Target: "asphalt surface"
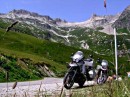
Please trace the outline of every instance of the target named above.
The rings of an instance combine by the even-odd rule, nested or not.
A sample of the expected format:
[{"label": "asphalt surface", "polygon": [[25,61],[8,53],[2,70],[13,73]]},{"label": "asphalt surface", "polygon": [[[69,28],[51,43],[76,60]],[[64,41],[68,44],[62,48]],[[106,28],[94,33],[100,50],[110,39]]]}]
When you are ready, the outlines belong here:
[{"label": "asphalt surface", "polygon": [[[44,78],[43,80],[31,81],[21,82],[17,82],[17,85],[15,82],[7,83],[0,83],[0,97],[24,97],[22,96],[29,97],[33,97],[41,95],[39,96],[42,97],[44,96],[42,95],[60,95],[60,94],[63,89],[65,90],[67,89],[63,88],[63,78]],[[94,81],[86,81],[84,85],[84,86],[93,85],[94,85]],[[73,89],[79,86],[77,85],[79,84],[74,84],[73,88],[72,86]],[[13,90],[14,83],[16,86]]]}]

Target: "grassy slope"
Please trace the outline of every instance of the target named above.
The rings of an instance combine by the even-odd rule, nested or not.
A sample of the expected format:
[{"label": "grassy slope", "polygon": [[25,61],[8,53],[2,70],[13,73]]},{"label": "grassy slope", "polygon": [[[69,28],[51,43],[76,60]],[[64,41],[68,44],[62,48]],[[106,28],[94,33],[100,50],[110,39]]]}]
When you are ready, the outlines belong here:
[{"label": "grassy slope", "polygon": [[[9,32],[4,35],[5,31],[6,30],[0,29],[0,53],[1,53],[8,56],[15,56],[17,58],[28,58],[33,61],[33,65],[34,64],[38,62],[44,62],[44,63],[49,65],[51,70],[55,71],[57,73],[64,72],[62,71],[66,70],[65,66],[64,66],[61,64],[52,60],[53,59],[47,59],[46,54],[47,54],[47,50],[45,51],[44,49],[48,46],[45,41],[37,39],[37,38],[24,34],[19,33],[15,32]],[[17,64],[17,63],[14,59],[13,62],[9,62],[9,65],[12,71],[11,72],[12,77],[16,76],[16,77],[9,80],[13,81],[15,79],[23,80],[27,80],[31,78],[27,76],[24,76],[27,78],[22,78],[21,73],[17,71],[19,71],[19,68],[18,70],[14,68],[14,65],[18,65]],[[0,78],[3,80],[0,80],[1,81],[5,81],[5,71],[6,69],[4,67],[8,64],[1,65],[3,66],[0,66]],[[20,72],[24,72],[24,73],[29,75],[30,76],[29,72],[33,72],[28,70],[30,69],[29,68],[25,68],[26,70],[22,69],[22,67],[20,67],[22,71]],[[32,77],[32,79],[37,79],[42,77],[43,76],[39,77],[37,77],[38,75],[34,76],[36,77]],[[17,72],[17,76],[13,73]],[[12,61],[12,60],[7,59],[7,60]],[[18,67],[20,66],[15,66]],[[4,71],[3,68],[5,69]],[[12,63],[13,65],[11,65]],[[27,71],[27,74],[26,72]]]},{"label": "grassy slope", "polygon": [[[34,64],[39,62],[43,62],[49,65],[50,69],[54,71],[58,74],[58,73],[62,73],[62,72],[66,71],[66,62],[68,62],[70,61],[70,57],[71,53],[75,52],[79,49],[63,45],[64,44],[60,44],[47,41],[35,38],[35,37],[28,35],[16,32],[11,32],[13,31],[7,32],[4,36],[5,31],[4,29],[0,29],[0,53],[2,53],[8,56],[15,56],[17,58],[28,58],[34,62]],[[86,56],[92,52],[85,50],[84,50],[83,50]],[[12,70],[14,69],[13,65],[11,65],[12,63],[10,63]],[[11,72],[18,72],[18,69]],[[16,62],[13,62],[13,64],[17,65],[16,64]],[[3,72],[0,73],[2,76],[3,74]],[[28,79],[24,79],[22,80],[26,80]],[[5,75],[2,77],[3,78]],[[25,72],[24,70],[23,72]],[[34,78],[36,78],[35,76]],[[17,77],[16,79],[18,79]],[[11,80],[13,80],[12,78]],[[2,72],[2,69],[1,70]],[[13,74],[12,75],[13,77]]]},{"label": "grassy slope", "polygon": [[[66,46],[65,45],[51,42],[39,39],[36,38],[25,34],[14,32],[10,32],[6,33],[4,37],[2,35],[4,34],[4,30],[0,30],[0,49],[3,51],[8,53],[9,54],[13,54],[13,53],[19,57],[27,57],[32,58],[32,56],[35,61],[45,61],[45,62],[49,59],[50,62],[54,62],[54,61],[60,64],[65,64],[66,61],[69,61],[70,58],[69,57],[73,51],[74,52],[78,50],[78,49],[72,47]],[[40,58],[37,58],[38,56]],[[36,55],[37,57],[35,57]]]}]

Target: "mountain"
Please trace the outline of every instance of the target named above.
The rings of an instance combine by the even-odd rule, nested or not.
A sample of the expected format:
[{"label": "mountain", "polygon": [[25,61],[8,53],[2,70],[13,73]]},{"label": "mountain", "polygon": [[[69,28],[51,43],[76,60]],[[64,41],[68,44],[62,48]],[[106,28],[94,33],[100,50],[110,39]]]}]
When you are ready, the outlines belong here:
[{"label": "mountain", "polygon": [[120,15],[121,14],[113,15],[101,16],[94,14],[93,13],[92,17],[89,17],[91,18],[83,22],[71,23],[65,23],[61,26],[65,26],[70,27],[71,26],[72,27],[77,26],[75,27],[80,27],[85,28],[86,27],[93,28],[94,29],[98,27],[102,27],[104,29],[100,30],[108,34],[112,34],[108,29],[107,31],[108,26],[111,27],[112,30],[112,28],[111,25],[117,20]]},{"label": "mountain", "polygon": [[[24,10],[14,10],[12,11],[7,14],[1,14],[0,17],[2,19],[6,22],[20,21],[19,22],[19,27],[15,28],[15,30],[19,32],[23,32],[34,36],[40,38],[51,38],[52,41],[61,41],[66,42],[70,41],[68,40],[69,34],[68,36],[66,32],[64,31],[69,30],[69,28],[65,29],[64,28],[60,28],[59,26],[61,23],[65,23],[67,21],[63,21],[60,19],[59,18],[53,19],[48,16],[43,16],[36,13],[31,12]],[[22,29],[26,29],[26,31],[19,31]]]},{"label": "mountain", "polygon": [[[123,29],[130,30],[130,6],[128,6],[121,14],[118,19],[118,20],[114,22],[113,27],[116,27],[118,29]],[[124,31],[123,33],[125,33]],[[128,32],[128,31],[127,30],[127,32]]]},{"label": "mountain", "polygon": [[[95,51],[96,53],[112,55],[112,49],[111,51],[110,47],[115,47],[110,45],[114,43],[113,36],[113,28],[115,24],[117,25],[120,23],[115,23],[120,20],[120,17],[122,17],[123,13],[115,15],[100,16],[95,14],[94,14],[87,20],[83,22],[77,22],[71,23],[64,20],[58,19],[60,18],[54,19],[51,18],[51,17],[43,15],[40,15],[36,13],[27,11],[22,9],[20,10],[14,10],[6,14],[0,14],[0,20],[2,24],[1,23],[0,27],[5,29],[8,25],[15,21],[16,21],[20,22],[11,30],[15,31],[28,34],[34,36],[38,38],[47,40],[55,42],[62,43],[69,46],[73,46],[79,48],[87,49]],[[121,46],[123,42],[129,44],[129,38],[126,38],[124,41],[124,37],[122,38],[118,37],[120,38],[119,42],[119,46]],[[120,29],[119,28],[118,32],[122,32],[121,31],[125,29]],[[3,24],[7,25],[4,27],[1,25]],[[128,32],[130,32],[126,30],[126,29],[124,30]],[[124,24],[122,27],[123,28],[123,26],[125,26]],[[129,8],[130,7],[126,8],[129,9]]]},{"label": "mountain", "polygon": [[22,22],[23,19],[23,22],[28,23],[30,22],[30,24],[36,24],[38,22],[42,24],[48,24],[46,23],[50,24],[55,25],[59,23],[60,22],[64,22],[66,21],[61,21],[63,20],[56,18],[58,19],[53,20],[51,17],[47,16],[44,15],[44,16],[38,14],[33,12],[31,12],[24,10],[20,9],[22,10],[15,10],[11,11],[7,14],[1,14],[2,19],[3,18],[6,18],[18,20]]},{"label": "mountain", "polygon": [[[20,9],[22,10],[14,10],[10,12],[7,14],[1,14],[0,17],[3,18],[17,20],[21,22],[28,23],[26,24],[31,24],[43,30],[47,30],[45,29],[52,31],[50,32],[57,34],[53,31],[58,30],[63,31],[65,30],[61,28],[64,27],[62,28],[67,27],[73,27],[71,28],[79,27],[83,27],[81,28],[87,27],[92,28],[103,27],[105,29],[106,27],[106,26],[110,25],[116,21],[120,15],[120,14],[115,15],[101,16],[94,14],[90,17],[91,18],[83,22],[73,22],[75,23],[68,22],[64,20],[59,19],[61,18],[52,19],[51,17],[47,16],[40,15],[36,13],[32,12],[31,12],[24,10]],[[104,30],[107,32],[104,33],[111,34],[113,33],[108,32],[108,30]],[[64,37],[60,35],[58,35],[61,37]],[[68,30],[67,28],[66,30],[68,31]],[[69,29],[69,31],[70,30],[72,29]],[[55,28],[57,29],[54,29]]]}]

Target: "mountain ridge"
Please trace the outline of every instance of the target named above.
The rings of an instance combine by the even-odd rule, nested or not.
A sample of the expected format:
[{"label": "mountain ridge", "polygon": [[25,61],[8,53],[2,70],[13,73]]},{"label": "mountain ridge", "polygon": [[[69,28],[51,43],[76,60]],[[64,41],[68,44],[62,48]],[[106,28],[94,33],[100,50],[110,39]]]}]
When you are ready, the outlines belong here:
[{"label": "mountain ridge", "polygon": [[120,18],[116,21],[115,22],[112,26],[118,28],[127,28],[125,29],[130,30],[130,6],[129,6],[126,8],[125,9],[121,14],[119,17]]},{"label": "mountain ridge", "polygon": [[[113,27],[112,29],[111,24],[117,20],[120,15],[120,14],[115,15],[101,16],[94,14],[87,20],[83,22],[68,22],[59,18],[53,19],[49,16],[45,15],[39,15],[39,14],[34,12],[30,12],[26,10],[21,9],[19,10],[15,10],[8,12],[10,13],[5,14],[1,14],[0,17],[1,18],[11,19],[16,20],[23,23],[34,25],[34,26],[43,30],[47,30],[52,33],[56,35],[58,35],[54,33],[55,31],[56,33],[58,29],[61,33],[61,31],[66,32],[66,30],[64,30],[60,28],[66,28],[70,30],[67,30],[68,31],[71,31],[76,28],[79,27],[83,28],[88,27],[94,29],[98,27],[103,27],[103,30],[100,31],[108,34],[114,34],[110,32],[113,30]],[[65,38],[61,35],[58,36],[62,36],[62,38]],[[109,30],[110,28],[112,30],[110,31]],[[68,40],[68,39],[69,38],[65,39]],[[108,28],[109,26],[109,29]]]},{"label": "mountain ridge", "polygon": [[[0,16],[2,18],[12,18],[17,19],[21,17],[25,18],[30,18],[28,17],[27,16],[31,16],[35,19],[37,19],[37,17],[41,18],[43,18],[38,20],[45,21],[53,21],[54,25],[55,24],[57,23],[54,23],[54,21],[57,22],[62,22],[64,27],[66,25],[69,26],[77,26],[82,27],[82,26],[86,27],[90,27],[86,25],[82,25],[82,23],[87,23],[97,21],[103,20],[105,22],[109,20],[109,21],[113,19],[114,17],[119,16],[119,14],[115,15],[106,15],[102,16],[94,14],[88,19],[86,21],[80,22],[68,22],[59,18],[52,19],[50,16],[46,15],[41,15],[35,12],[31,12],[23,9],[17,10],[13,9],[15,10],[13,10],[6,14],[2,14],[2,13],[0,14],[4,16]],[[68,25],[68,23],[72,23],[74,25]],[[25,17],[24,16],[24,15],[28,15]],[[60,26],[60,25],[61,24],[57,25]],[[92,26],[91,24],[90,28]],[[80,25],[75,25],[78,24]]]},{"label": "mountain ridge", "polygon": [[[109,40],[104,38],[107,37],[109,38],[109,35],[113,36],[113,25],[117,25],[117,26],[114,27],[118,28],[119,23],[116,23],[120,18],[125,11],[125,9],[121,14],[113,15],[102,16],[94,14],[87,20],[83,22],[78,22],[73,23],[62,20],[57,18],[58,19],[53,19],[49,16],[45,16],[37,14],[38,13],[31,12],[24,10],[20,9],[22,10],[14,10],[8,13],[9,14],[0,15],[0,19],[5,22],[7,23],[11,23],[15,21],[19,21],[19,24],[15,26],[12,30],[19,32],[25,33],[31,35],[32,35],[38,38],[43,39],[49,40],[55,42],[62,43],[67,45],[76,47],[80,48],[89,49],[93,50],[92,44],[96,42],[101,45],[100,42],[102,41],[106,41],[109,42]],[[130,32],[126,29],[122,31],[126,31],[129,32],[124,34],[128,34]],[[96,47],[94,45],[94,51]],[[107,42],[103,42],[105,43]],[[127,16],[127,13],[126,14]],[[96,40],[93,40],[94,39]]]}]

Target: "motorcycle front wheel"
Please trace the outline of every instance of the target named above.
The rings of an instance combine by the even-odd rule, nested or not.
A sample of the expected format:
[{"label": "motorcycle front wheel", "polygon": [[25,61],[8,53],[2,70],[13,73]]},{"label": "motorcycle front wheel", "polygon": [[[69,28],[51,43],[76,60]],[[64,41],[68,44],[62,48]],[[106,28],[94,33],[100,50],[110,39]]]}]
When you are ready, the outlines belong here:
[{"label": "motorcycle front wheel", "polygon": [[108,75],[103,73],[101,69],[98,79],[97,77],[97,84],[101,84],[105,83],[108,77]]},{"label": "motorcycle front wheel", "polygon": [[74,73],[69,73],[65,75],[63,83],[65,88],[68,89],[69,89],[73,86],[74,82],[74,78],[73,80],[74,76]]}]

